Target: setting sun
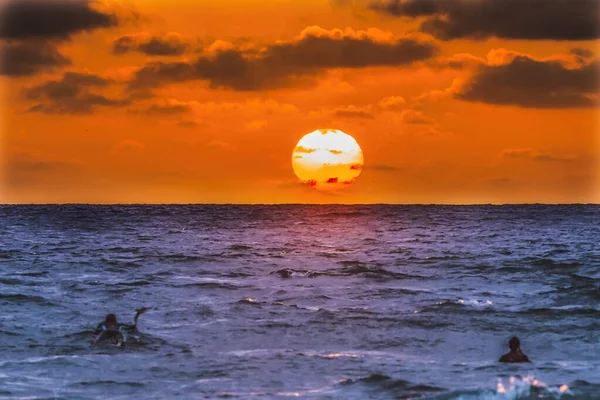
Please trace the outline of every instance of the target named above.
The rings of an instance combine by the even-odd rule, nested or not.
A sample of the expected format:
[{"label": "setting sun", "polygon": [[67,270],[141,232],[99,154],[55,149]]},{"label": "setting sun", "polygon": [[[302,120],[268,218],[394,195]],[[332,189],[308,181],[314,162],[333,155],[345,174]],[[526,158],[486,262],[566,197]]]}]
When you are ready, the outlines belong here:
[{"label": "setting sun", "polygon": [[349,185],[360,175],[363,164],[363,154],[361,148],[353,137],[339,130],[329,129],[319,129],[302,137],[294,149],[292,155],[292,166],[297,177],[311,186],[323,190],[335,189]]},{"label": "setting sun", "polygon": [[493,398],[600,399],[600,240],[600,0],[0,0],[0,398],[161,398],[203,398],[472,399]]}]

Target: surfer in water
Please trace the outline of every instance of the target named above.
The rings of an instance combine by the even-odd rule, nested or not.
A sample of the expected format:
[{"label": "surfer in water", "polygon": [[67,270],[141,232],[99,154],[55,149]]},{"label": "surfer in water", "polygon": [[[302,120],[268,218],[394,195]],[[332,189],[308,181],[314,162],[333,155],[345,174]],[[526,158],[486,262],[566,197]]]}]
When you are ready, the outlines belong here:
[{"label": "surfer in water", "polygon": [[94,332],[97,335],[93,342],[94,346],[101,341],[110,340],[116,343],[118,347],[122,346],[127,340],[127,335],[135,335],[139,334],[137,327],[138,318],[143,313],[149,309],[145,307],[136,310],[133,325],[118,323],[116,316],[113,314],[109,314],[106,316],[104,321],[99,324]]},{"label": "surfer in water", "polygon": [[530,362],[528,358],[522,351],[520,347],[520,340],[516,337],[512,337],[509,342],[510,352],[500,357],[499,362],[507,363],[511,363]]}]

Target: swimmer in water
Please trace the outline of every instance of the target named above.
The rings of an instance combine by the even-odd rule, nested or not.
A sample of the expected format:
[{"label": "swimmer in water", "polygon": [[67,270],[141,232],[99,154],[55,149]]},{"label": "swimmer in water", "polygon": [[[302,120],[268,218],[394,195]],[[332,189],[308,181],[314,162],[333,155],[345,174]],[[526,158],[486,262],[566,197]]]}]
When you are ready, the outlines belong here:
[{"label": "swimmer in water", "polygon": [[134,319],[134,324],[132,325],[118,323],[116,316],[113,314],[108,314],[105,318],[105,320],[98,325],[94,333],[98,335],[94,340],[93,344],[95,345],[101,341],[108,340],[116,341],[116,345],[120,347],[126,342],[128,334],[138,334],[137,324],[139,316],[149,308],[144,307],[137,310]]},{"label": "swimmer in water", "polygon": [[512,337],[509,342],[510,352],[500,357],[499,362],[508,363],[512,363],[531,362],[528,358],[522,351],[520,347],[520,340],[516,337]]}]

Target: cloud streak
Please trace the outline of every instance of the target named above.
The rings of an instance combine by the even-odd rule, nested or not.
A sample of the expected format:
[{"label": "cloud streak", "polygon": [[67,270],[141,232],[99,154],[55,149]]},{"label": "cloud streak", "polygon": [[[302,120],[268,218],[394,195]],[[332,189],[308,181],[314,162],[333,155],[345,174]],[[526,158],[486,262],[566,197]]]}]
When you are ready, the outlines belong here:
[{"label": "cloud streak", "polygon": [[369,7],[375,11],[397,17],[412,18],[424,18],[420,30],[444,40],[467,38],[481,39],[491,37],[506,39],[550,40],[594,40],[600,38],[600,3],[596,0],[549,0],[545,1],[535,0],[374,0],[369,2]]},{"label": "cloud streak", "polygon": [[28,99],[32,100],[43,101],[27,109],[30,112],[37,112],[51,114],[90,114],[97,106],[110,107],[119,107],[124,106],[130,103],[131,99],[112,99],[100,94],[91,92],[92,88],[97,89],[101,89],[110,85],[114,81],[93,74],[89,74],[72,72],[66,72],[60,80],[50,80],[26,90],[25,94]]},{"label": "cloud streak", "polygon": [[561,156],[541,152],[526,148],[516,148],[514,149],[506,149],[501,152],[499,156],[506,159],[526,159],[538,162],[571,162],[575,160],[573,157]]},{"label": "cloud streak", "polygon": [[21,43],[17,42],[0,44],[0,75],[15,77],[26,76],[31,76],[43,71],[51,70],[55,68],[71,65],[71,60],[62,54],[53,43],[42,41],[27,41]]},{"label": "cloud streak", "polygon": [[1,8],[0,27],[0,38],[5,39],[67,39],[75,34],[100,28],[108,28],[118,25],[118,18],[114,15],[95,10],[87,0],[10,0]]},{"label": "cloud streak", "polygon": [[166,84],[198,80],[207,82],[211,88],[224,88],[240,91],[252,91],[301,86],[314,85],[317,77],[329,69],[343,68],[392,67],[404,66],[434,57],[439,51],[437,44],[430,38],[419,36],[409,36],[393,39],[379,31],[325,30],[318,27],[308,27],[295,40],[287,42],[276,42],[259,49],[236,48],[231,46],[221,46],[191,62],[155,62],[147,65],[136,72],[130,83],[130,89],[154,87]]},{"label": "cloud streak", "polygon": [[333,115],[337,117],[348,118],[369,119],[373,119],[374,117],[373,113],[369,107],[359,107],[352,105],[341,107],[333,109]]},{"label": "cloud streak", "polygon": [[[585,108],[598,106],[599,71],[600,65],[599,61],[595,60],[575,66],[562,59],[550,59],[540,60],[524,54],[512,53],[503,50],[495,52],[504,53],[500,62],[493,61],[479,67],[475,73],[454,93],[454,97],[460,100],[500,105],[512,105],[527,108]],[[495,59],[492,53],[487,58]]]},{"label": "cloud streak", "polygon": [[122,36],[116,39],[113,43],[113,54],[122,55],[131,52],[138,52],[150,56],[178,56],[183,54],[191,47],[180,34],[171,33],[166,35],[154,36],[147,34],[134,34]]}]

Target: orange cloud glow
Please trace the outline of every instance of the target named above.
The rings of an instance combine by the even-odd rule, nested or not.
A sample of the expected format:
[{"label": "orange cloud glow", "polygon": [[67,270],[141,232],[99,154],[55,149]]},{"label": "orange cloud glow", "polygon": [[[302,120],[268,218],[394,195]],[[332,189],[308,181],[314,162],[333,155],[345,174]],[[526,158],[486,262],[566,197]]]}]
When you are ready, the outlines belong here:
[{"label": "orange cloud glow", "polygon": [[[477,22],[470,17],[474,6],[458,0],[357,1],[315,0],[276,2],[264,0],[165,0],[120,2],[116,0],[6,0],[0,3],[0,72],[2,112],[1,203],[89,202],[94,203],[280,203],[449,203],[600,202],[598,134],[600,130],[599,15],[587,0],[557,0],[540,14],[537,0],[505,3],[512,12],[497,13],[501,0],[480,0]],[[349,133],[360,146],[360,153],[346,142],[312,142],[299,139],[323,126]]]}]

